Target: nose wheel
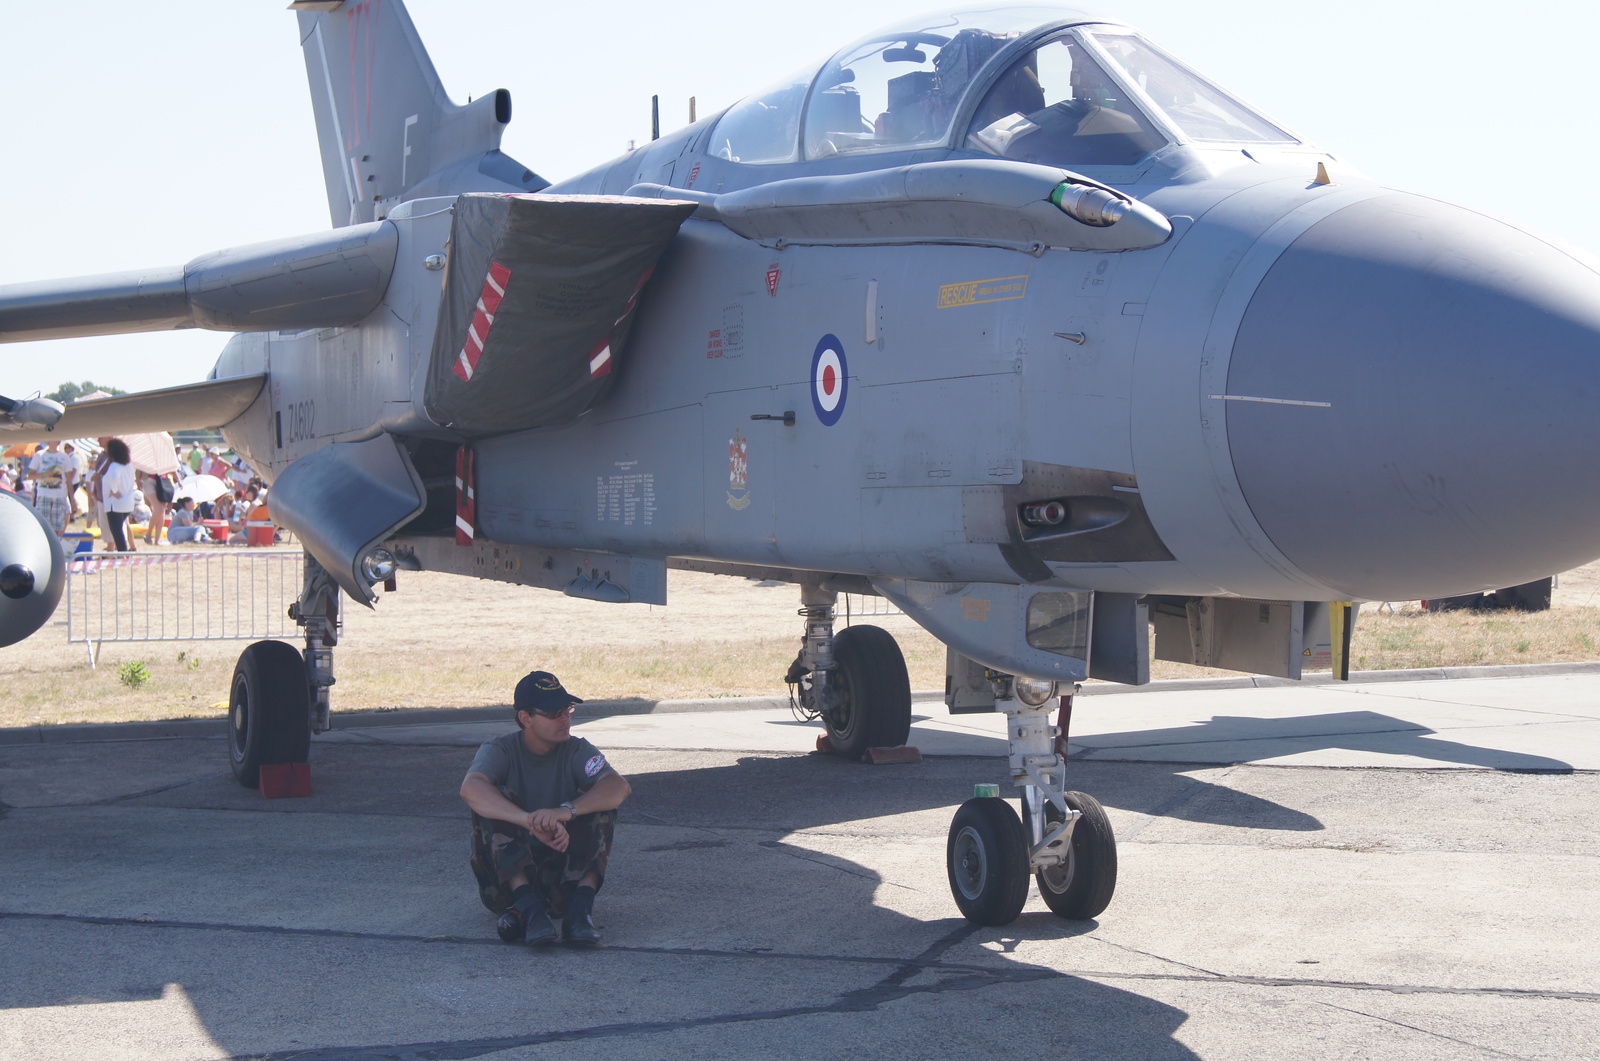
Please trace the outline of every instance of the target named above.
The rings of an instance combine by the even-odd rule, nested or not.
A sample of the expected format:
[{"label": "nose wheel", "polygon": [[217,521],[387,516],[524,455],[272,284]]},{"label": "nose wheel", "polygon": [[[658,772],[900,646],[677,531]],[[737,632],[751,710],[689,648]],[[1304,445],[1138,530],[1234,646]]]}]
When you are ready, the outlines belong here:
[{"label": "nose wheel", "polygon": [[947,840],[947,870],[952,893],[963,916],[975,924],[994,926],[1010,924],[1020,913],[1027,898],[1029,847],[1021,821],[1008,803],[997,797],[975,797],[962,804],[952,822]]},{"label": "nose wheel", "polygon": [[[1062,794],[1068,806],[1079,812],[1062,860],[1052,865],[1038,867],[1034,873],[1040,896],[1053,912],[1068,920],[1090,920],[1105,910],[1114,894],[1117,875],[1117,855],[1114,836],[1103,808],[1093,797],[1081,792],[1067,791]],[[1044,819],[1046,831],[1065,818],[1053,804],[1045,803]]]},{"label": "nose wheel", "polygon": [[1023,788],[1021,817],[997,795],[998,785],[980,786],[980,794],[958,807],[947,837],[947,873],[954,900],[965,919],[979,925],[998,926],[1014,922],[1025,904],[1030,874],[1035,878],[1042,898],[1055,914],[1069,920],[1090,920],[1107,909],[1115,889],[1117,873],[1116,840],[1102,806],[1088,794],[1063,789],[1065,733],[1072,698],[1063,696],[1059,725],[1049,725],[1044,707],[1027,707],[1016,701],[1002,701],[1008,720],[1009,759],[1014,782]]}]

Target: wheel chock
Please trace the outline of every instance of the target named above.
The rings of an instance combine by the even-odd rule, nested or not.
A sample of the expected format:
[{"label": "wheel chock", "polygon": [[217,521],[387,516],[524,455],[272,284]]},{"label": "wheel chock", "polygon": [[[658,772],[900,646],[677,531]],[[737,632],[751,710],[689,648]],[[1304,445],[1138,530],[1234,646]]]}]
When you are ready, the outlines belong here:
[{"label": "wheel chock", "polygon": [[873,765],[900,764],[914,764],[923,762],[919,748],[912,746],[900,746],[898,747],[876,747],[868,748],[864,756],[864,761]]},{"label": "wheel chock", "polygon": [[259,791],[265,799],[307,797],[312,795],[311,777],[309,763],[296,763],[264,764],[259,767]]},{"label": "wheel chock", "polygon": [[[861,758],[863,762],[874,765],[899,764],[914,764],[922,762],[922,757],[919,749],[913,746],[900,746],[896,747],[869,747]],[[838,750],[827,734],[819,734],[816,738],[816,751],[825,754],[838,754]]]}]

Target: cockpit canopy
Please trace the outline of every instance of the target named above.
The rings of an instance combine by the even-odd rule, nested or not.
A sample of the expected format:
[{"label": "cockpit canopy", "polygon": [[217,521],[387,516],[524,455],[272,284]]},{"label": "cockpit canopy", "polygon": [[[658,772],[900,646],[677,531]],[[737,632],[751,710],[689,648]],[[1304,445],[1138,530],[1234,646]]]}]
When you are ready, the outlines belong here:
[{"label": "cockpit canopy", "polygon": [[810,67],[731,107],[718,122],[709,141],[711,155],[736,163],[765,164],[921,149],[948,148],[1061,167],[1132,166],[1168,143],[1208,142],[1294,144],[1297,139],[1130,30],[1068,9],[1025,7],[933,16],[870,36],[840,51],[818,71]]}]

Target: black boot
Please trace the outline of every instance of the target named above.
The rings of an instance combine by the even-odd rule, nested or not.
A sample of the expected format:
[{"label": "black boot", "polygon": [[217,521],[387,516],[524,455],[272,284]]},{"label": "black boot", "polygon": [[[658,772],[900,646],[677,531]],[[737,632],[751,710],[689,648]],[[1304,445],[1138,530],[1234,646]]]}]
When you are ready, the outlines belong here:
[{"label": "black boot", "polygon": [[531,947],[544,947],[555,943],[558,938],[558,933],[541,900],[541,902],[525,915],[525,942]]},{"label": "black boot", "polygon": [[563,939],[571,946],[588,948],[597,946],[600,941],[600,936],[592,920],[592,907],[596,892],[594,888],[581,885],[575,892],[562,926]]},{"label": "black boot", "polygon": [[546,946],[556,941],[558,934],[545,908],[544,902],[532,886],[526,884],[516,889],[513,895],[513,906],[497,921],[497,932],[501,940],[508,943],[525,942],[531,946]]}]

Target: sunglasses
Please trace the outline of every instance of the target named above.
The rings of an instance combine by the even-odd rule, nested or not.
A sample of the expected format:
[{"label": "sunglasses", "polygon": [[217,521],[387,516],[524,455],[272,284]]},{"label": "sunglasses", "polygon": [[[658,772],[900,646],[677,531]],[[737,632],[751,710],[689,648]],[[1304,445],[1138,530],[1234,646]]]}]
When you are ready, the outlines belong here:
[{"label": "sunglasses", "polygon": [[575,712],[576,704],[569,704],[564,707],[556,711],[530,710],[528,713],[554,720],[566,716]]}]

